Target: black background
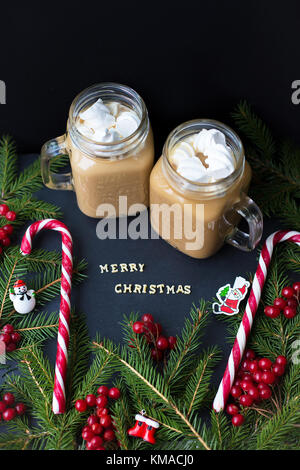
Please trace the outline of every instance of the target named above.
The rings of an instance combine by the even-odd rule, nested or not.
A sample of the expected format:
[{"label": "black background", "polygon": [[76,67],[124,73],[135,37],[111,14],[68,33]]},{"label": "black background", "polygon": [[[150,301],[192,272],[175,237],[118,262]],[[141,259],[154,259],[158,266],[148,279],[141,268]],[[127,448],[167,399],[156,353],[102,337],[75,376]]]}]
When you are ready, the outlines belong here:
[{"label": "black background", "polygon": [[[20,152],[38,152],[43,142],[64,132],[69,106],[76,94],[91,84],[104,81],[114,81],[130,85],[140,93],[146,102],[154,130],[157,158],[168,134],[175,126],[189,119],[207,117],[230,123],[230,113],[240,99],[246,98],[279,136],[289,136],[299,141],[299,126],[300,106],[293,105],[291,99],[291,83],[299,77],[299,2],[248,1],[198,2],[122,2],[62,2],[57,9],[53,2],[25,3],[17,7],[7,3],[1,6],[1,40],[0,79],[7,83],[7,105],[0,105],[0,131],[10,133],[16,138]],[[73,292],[73,306],[86,313],[91,336],[97,331],[119,342],[121,334],[119,323],[123,314],[131,311],[150,312],[162,323],[168,334],[178,335],[191,305],[202,297],[210,300],[220,286],[256,269],[257,252],[243,253],[227,245],[212,259],[197,261],[177,252],[162,240],[110,240],[102,242],[96,238],[96,221],[81,214],[77,207],[74,193],[43,189],[39,196],[60,206],[64,213],[64,222],[70,227],[77,257],[85,257],[89,263],[88,280]],[[181,284],[192,284],[192,295],[116,295],[112,289],[117,282]],[[146,264],[145,274],[100,274],[99,263],[142,262]],[[228,352],[230,347],[225,344],[225,326],[213,317],[205,338],[205,344],[219,343]],[[35,242],[35,247],[57,249],[61,244],[57,233],[44,233]],[[276,221],[266,221],[264,237],[279,227]],[[58,310],[58,299],[47,307],[49,311]],[[22,157],[22,166],[32,161],[32,156]],[[55,341],[49,347],[50,356],[54,357]],[[225,359],[219,369],[217,381],[222,373]]]},{"label": "black background", "polygon": [[21,151],[31,152],[38,151],[42,143],[51,138],[64,133],[69,106],[76,94],[91,84],[104,81],[113,81],[130,85],[142,95],[148,107],[155,134],[157,156],[168,133],[177,125],[187,120],[202,117],[214,118],[230,123],[230,113],[240,99],[246,98],[279,135],[290,136],[299,141],[299,124],[300,108],[291,103],[291,82],[300,78],[299,65],[299,42],[300,10],[299,1],[207,1],[116,1],[108,0],[96,2],[17,2],[3,2],[1,6],[1,36],[0,79],[7,83],[7,104],[0,106],[0,130],[15,135]]}]

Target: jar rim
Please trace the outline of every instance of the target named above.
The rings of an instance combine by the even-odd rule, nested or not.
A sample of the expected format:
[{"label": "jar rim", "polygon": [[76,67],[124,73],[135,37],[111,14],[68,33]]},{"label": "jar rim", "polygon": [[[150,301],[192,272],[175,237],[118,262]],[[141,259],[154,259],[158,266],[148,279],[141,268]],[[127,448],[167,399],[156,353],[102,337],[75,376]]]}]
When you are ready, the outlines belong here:
[{"label": "jar rim", "polygon": [[[78,138],[84,143],[88,145],[92,145],[104,152],[114,151],[127,144],[130,144],[139,138],[148,124],[148,114],[146,106],[141,96],[131,87],[119,83],[111,82],[104,82],[92,85],[86,88],[76,95],[71,104],[69,112],[69,128],[74,136]],[[140,108],[141,119],[138,128],[131,134],[124,138],[114,142],[98,142],[86,136],[79,131],[76,125],[76,120],[80,111],[87,103],[87,101],[94,102],[106,93],[111,94],[111,96],[130,97]]]},{"label": "jar rim", "polygon": [[[222,187],[229,187],[240,175],[244,168],[245,158],[244,148],[241,140],[237,133],[229,126],[217,120],[203,118],[201,119],[196,119],[184,122],[171,131],[165,142],[162,153],[165,170],[169,172],[174,179],[189,186],[188,189],[191,191],[201,191],[201,189],[205,189],[206,193],[215,191]],[[203,129],[211,129],[213,128],[220,130],[225,136],[226,140],[230,139],[236,147],[235,152],[232,148],[236,162],[236,166],[233,172],[225,177],[213,182],[194,182],[179,174],[174,168],[170,162],[169,155],[169,150],[174,147],[174,140],[178,139],[176,143],[180,140],[179,136],[186,131],[193,128],[194,132],[187,132],[187,136]]]}]

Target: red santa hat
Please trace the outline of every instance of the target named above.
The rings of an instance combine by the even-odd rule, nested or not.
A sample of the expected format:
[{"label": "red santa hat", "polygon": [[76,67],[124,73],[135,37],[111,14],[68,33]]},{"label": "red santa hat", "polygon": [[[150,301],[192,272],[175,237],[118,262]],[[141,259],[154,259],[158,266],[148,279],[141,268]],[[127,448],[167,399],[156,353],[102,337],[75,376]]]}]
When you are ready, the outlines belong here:
[{"label": "red santa hat", "polygon": [[26,285],[24,281],[22,280],[17,280],[14,285],[13,287],[16,288],[18,288]]},{"label": "red santa hat", "polygon": [[243,287],[238,287],[238,289],[241,293],[242,295],[245,294],[246,290],[246,285],[241,286]]}]

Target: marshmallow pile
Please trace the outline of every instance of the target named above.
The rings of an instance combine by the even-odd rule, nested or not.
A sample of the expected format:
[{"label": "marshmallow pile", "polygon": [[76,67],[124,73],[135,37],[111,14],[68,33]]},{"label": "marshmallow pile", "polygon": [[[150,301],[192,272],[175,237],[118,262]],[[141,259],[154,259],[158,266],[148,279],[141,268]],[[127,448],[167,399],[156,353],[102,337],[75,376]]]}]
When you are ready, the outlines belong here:
[{"label": "marshmallow pile", "polygon": [[[226,143],[225,135],[216,129],[203,129],[198,133],[188,137],[177,144],[172,150],[170,154],[170,161],[173,166],[180,175],[193,182],[206,183],[215,182],[231,174],[235,168],[233,155],[231,149]],[[199,157],[199,154],[205,157],[204,164]]]},{"label": "marshmallow pile", "polygon": [[100,97],[94,104],[79,114],[79,119],[77,123],[77,128],[81,134],[96,142],[109,143],[116,142],[129,136],[137,129],[140,123],[140,119],[136,113],[128,107],[124,106],[117,102],[108,102],[105,105]]}]

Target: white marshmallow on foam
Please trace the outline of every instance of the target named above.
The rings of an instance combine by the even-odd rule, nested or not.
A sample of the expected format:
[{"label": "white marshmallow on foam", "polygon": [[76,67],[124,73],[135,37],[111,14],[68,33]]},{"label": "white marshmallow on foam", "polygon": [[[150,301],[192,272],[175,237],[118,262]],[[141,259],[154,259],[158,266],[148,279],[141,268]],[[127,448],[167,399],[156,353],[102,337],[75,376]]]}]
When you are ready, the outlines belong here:
[{"label": "white marshmallow on foam", "polygon": [[107,103],[107,105],[106,105],[112,115],[116,118],[120,111],[120,104],[117,102],[109,102],[111,103]]},{"label": "white marshmallow on foam", "polygon": [[121,134],[123,138],[129,137],[132,133],[133,134],[138,127],[140,123],[140,120],[137,114],[133,111],[125,111],[120,113],[116,120],[116,124],[115,127],[117,131]]},{"label": "white marshmallow on foam", "polygon": [[115,129],[111,128],[112,129],[97,129],[94,134],[93,136],[93,140],[97,142],[110,143],[118,141],[122,138],[121,137],[120,135]]},{"label": "white marshmallow on foam", "polygon": [[99,98],[94,104],[84,111],[79,115],[80,119],[84,121],[84,125],[95,131],[99,128],[107,128],[112,127],[115,123],[115,118],[110,114],[110,110],[107,106],[103,104],[103,101]]}]

